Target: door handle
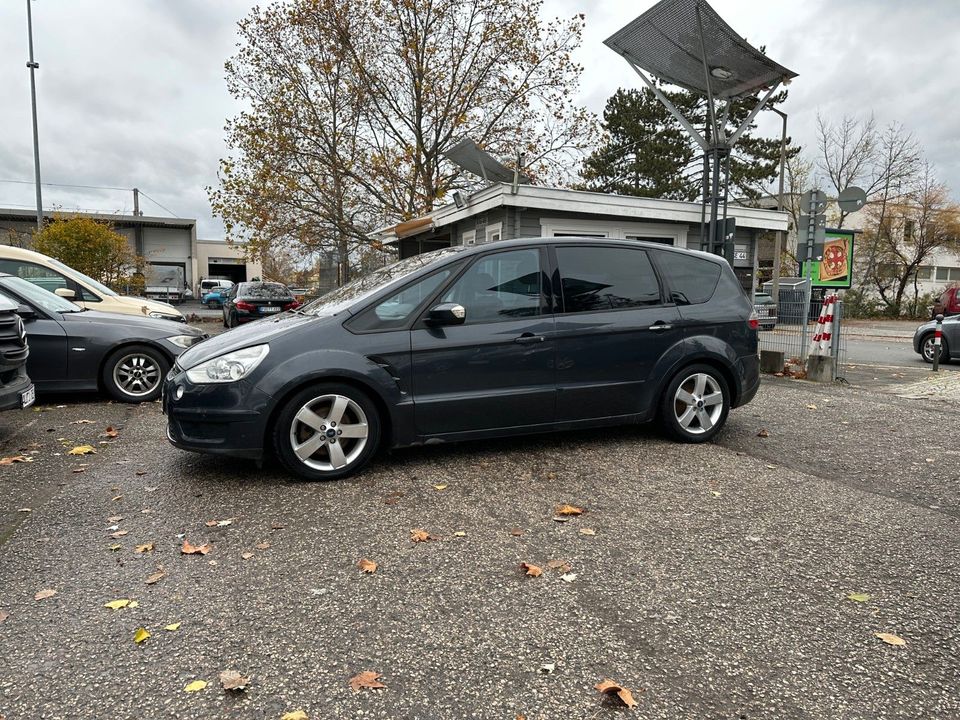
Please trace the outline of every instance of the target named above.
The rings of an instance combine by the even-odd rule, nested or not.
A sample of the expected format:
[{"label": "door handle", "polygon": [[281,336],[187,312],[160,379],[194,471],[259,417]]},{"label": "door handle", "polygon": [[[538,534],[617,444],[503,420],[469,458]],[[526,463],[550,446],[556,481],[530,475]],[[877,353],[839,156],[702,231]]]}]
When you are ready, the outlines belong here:
[{"label": "door handle", "polygon": [[651,325],[648,329],[652,331],[660,331],[672,329],[672,325],[661,322]]},{"label": "door handle", "polygon": [[535,335],[531,333],[525,333],[517,338],[513,341],[519,344],[533,344],[543,342],[545,339],[545,337],[541,335]]}]

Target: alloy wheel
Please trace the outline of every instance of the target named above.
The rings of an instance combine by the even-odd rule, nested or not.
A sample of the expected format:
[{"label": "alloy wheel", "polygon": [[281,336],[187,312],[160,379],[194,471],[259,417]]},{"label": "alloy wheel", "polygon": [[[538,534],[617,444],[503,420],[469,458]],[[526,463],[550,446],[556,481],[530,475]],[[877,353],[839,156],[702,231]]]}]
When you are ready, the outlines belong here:
[{"label": "alloy wheel", "polygon": [[328,394],[314,398],[302,406],[295,415],[290,427],[289,442],[294,453],[304,465],[322,472],[330,472],[347,467],[358,459],[366,446],[369,433],[367,418],[359,404],[347,396],[336,394]]},{"label": "alloy wheel", "polygon": [[114,365],[112,375],[116,387],[123,393],[131,397],[138,398],[148,396],[156,390],[162,379],[161,369],[154,358],[146,354],[140,353],[131,353],[120,358]]},{"label": "alloy wheel", "polygon": [[699,435],[710,431],[720,419],[724,408],[724,401],[722,389],[716,379],[707,373],[694,373],[683,380],[678,387],[674,397],[674,413],[679,426],[690,434]]}]

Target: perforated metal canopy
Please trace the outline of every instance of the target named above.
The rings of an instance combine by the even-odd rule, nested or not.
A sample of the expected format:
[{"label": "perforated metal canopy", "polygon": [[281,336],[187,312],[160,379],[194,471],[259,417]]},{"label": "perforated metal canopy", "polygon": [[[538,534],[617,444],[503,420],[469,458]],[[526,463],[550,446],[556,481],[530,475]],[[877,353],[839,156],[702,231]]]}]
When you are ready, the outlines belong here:
[{"label": "perforated metal canopy", "polygon": [[713,9],[705,0],[662,0],[606,40],[605,44],[634,65],[669,83],[706,95],[729,99],[751,94],[763,88],[768,88],[795,77],[795,73],[768,58],[738,35]]},{"label": "perforated metal canopy", "polygon": [[[514,177],[514,171],[504,165],[478,146],[471,138],[464,138],[452,148],[444,152],[443,155],[462,168],[489,182],[511,182]],[[529,183],[529,179],[521,174],[519,178],[519,183]]]}]

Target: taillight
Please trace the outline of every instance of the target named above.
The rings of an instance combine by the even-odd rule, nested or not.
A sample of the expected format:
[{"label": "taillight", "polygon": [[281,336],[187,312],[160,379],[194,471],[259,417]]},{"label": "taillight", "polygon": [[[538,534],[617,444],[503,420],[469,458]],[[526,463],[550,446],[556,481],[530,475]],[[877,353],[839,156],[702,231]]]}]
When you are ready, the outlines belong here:
[{"label": "taillight", "polygon": [[757,314],[755,310],[753,310],[750,315],[748,321],[748,325],[750,329],[757,330],[759,329],[759,322]]},{"label": "taillight", "polygon": [[239,310],[250,312],[255,311],[255,306],[245,301],[237,301],[234,306]]},{"label": "taillight", "polygon": [[284,311],[292,310],[300,307],[300,303],[296,300],[283,306]]}]

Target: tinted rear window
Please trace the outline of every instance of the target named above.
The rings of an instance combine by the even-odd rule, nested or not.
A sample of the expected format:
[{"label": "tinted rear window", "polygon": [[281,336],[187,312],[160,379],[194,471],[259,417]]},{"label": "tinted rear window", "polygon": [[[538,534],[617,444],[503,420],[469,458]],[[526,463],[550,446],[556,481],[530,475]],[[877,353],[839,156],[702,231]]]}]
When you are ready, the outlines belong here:
[{"label": "tinted rear window", "polygon": [[656,305],[661,303],[659,283],[645,251],[626,248],[596,247],[560,247],[555,250],[561,276],[565,312],[585,312]]},{"label": "tinted rear window", "polygon": [[691,255],[677,252],[657,252],[657,262],[671,291],[671,299],[679,305],[699,304],[708,301],[715,291],[722,268],[718,263]]},{"label": "tinted rear window", "polygon": [[242,297],[271,299],[278,298],[286,298],[291,297],[291,293],[287,287],[281,284],[273,283],[266,283],[264,284],[244,284],[238,291],[238,295]]}]

